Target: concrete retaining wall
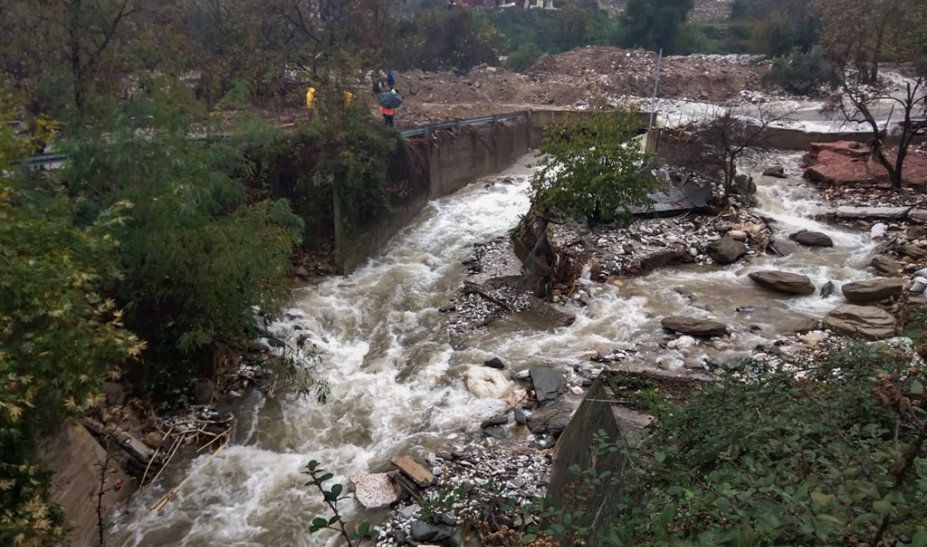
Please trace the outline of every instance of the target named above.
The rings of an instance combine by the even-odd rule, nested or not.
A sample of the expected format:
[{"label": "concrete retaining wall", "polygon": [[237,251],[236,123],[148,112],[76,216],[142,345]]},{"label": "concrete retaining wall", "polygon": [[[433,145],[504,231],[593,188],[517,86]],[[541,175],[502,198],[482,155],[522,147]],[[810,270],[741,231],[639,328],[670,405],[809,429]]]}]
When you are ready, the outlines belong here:
[{"label": "concrete retaining wall", "polygon": [[408,157],[401,160],[410,164],[399,170],[410,174],[409,180],[395,182],[404,186],[403,191],[391,199],[393,212],[385,218],[368,226],[335,228],[341,244],[336,244],[337,267],[341,273],[351,272],[367,258],[375,254],[401,229],[411,223],[428,201],[448,195],[483,177],[502,172],[530,150],[530,126],[527,118],[477,126],[466,126],[458,130],[440,130],[423,137],[407,138]]},{"label": "concrete retaining wall", "polygon": [[[426,136],[407,138],[408,157],[396,159],[409,165],[397,167],[396,172],[411,174],[406,181],[400,176],[390,177],[393,181],[402,185],[404,189],[400,195],[391,199],[393,211],[388,217],[367,226],[347,226],[342,223],[339,212],[335,211],[336,265],[340,273],[350,272],[360,265],[366,258],[375,254],[401,229],[409,224],[430,200],[448,195],[483,177],[501,172],[531,150],[539,148],[546,127],[563,122],[567,116],[585,116],[589,112],[551,109],[530,111],[525,119],[509,120],[492,124],[465,126],[460,129],[434,131]],[[641,125],[645,128],[650,113],[640,113]]]}]

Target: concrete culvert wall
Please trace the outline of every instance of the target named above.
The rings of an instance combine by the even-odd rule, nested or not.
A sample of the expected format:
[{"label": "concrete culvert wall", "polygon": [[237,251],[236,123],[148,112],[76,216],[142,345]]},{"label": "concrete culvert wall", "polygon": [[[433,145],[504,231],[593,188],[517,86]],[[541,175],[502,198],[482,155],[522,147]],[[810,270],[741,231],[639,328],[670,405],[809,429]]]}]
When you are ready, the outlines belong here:
[{"label": "concrete culvert wall", "polygon": [[526,118],[478,126],[466,126],[459,129],[436,131],[425,136],[408,138],[404,150],[398,150],[390,167],[389,195],[392,212],[383,218],[364,226],[344,226],[338,267],[341,272],[349,272],[362,263],[366,258],[375,254],[401,229],[409,224],[431,199],[439,198],[457,191],[478,179],[504,170],[529,151],[529,124]]}]

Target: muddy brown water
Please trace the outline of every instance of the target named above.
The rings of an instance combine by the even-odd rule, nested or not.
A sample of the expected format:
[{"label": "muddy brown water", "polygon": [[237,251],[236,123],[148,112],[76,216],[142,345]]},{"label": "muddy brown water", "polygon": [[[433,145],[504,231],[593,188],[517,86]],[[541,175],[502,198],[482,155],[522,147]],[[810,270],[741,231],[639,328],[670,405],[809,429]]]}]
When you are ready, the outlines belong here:
[{"label": "muddy brown water", "polygon": [[[781,235],[804,228],[825,232],[835,240],[833,249],[802,249],[788,257],[754,257],[737,265],[669,268],[629,280],[625,289],[602,285],[588,286],[596,296],[588,307],[575,309],[578,318],[571,327],[543,329],[521,317],[508,318],[453,345],[446,330],[447,316],[437,310],[451,300],[467,275],[462,263],[471,253],[472,245],[507,233],[529,207],[526,192],[531,156],[505,173],[516,178],[516,184],[485,188],[478,182],[451,196],[432,202],[414,223],[396,236],[385,251],[352,274],[295,291],[286,318],[271,327],[274,334],[284,340],[308,339],[317,349],[319,358],[302,361],[332,386],[327,404],[289,394],[268,400],[259,393],[249,394],[238,407],[234,441],[208,464],[197,458],[136,495],[115,519],[107,544],[200,546],[221,544],[241,546],[285,545],[330,546],[341,544],[336,537],[307,534],[311,519],[325,513],[318,494],[306,487],[302,469],[313,458],[346,483],[349,475],[386,470],[390,457],[407,454],[422,458],[426,452],[440,450],[478,428],[481,421],[505,409],[503,401],[473,398],[463,385],[462,372],[498,355],[515,372],[539,365],[557,366],[568,372],[584,353],[598,346],[644,348],[625,366],[647,369],[682,357],[661,347],[660,317],[671,314],[709,317],[734,325],[734,335],[719,344],[703,343],[690,350],[688,359],[702,354],[718,359],[738,356],[776,337],[787,322],[802,317],[819,318],[841,303],[839,284],[870,277],[865,268],[874,245],[868,235],[823,225],[809,219],[818,206],[816,191],[798,177],[796,155],[778,158],[789,167],[790,179],[757,178],[761,214],[774,220]],[[831,279],[839,287],[834,296],[778,297],[753,285],[746,274],[770,267],[809,275],[818,288]],[[147,510],[186,475],[190,478],[161,512],[152,516]],[[357,515],[352,500],[342,502],[349,519]],[[758,306],[751,314],[736,311],[744,306]]]}]

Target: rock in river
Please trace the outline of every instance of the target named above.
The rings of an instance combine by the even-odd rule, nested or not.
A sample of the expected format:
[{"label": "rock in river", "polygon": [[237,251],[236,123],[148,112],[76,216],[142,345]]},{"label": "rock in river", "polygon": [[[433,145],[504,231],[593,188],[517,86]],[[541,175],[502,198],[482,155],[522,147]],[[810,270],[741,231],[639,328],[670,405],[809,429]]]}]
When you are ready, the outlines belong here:
[{"label": "rock in river", "polygon": [[808,295],[815,293],[815,287],[808,277],[800,274],[778,271],[763,271],[750,273],[749,276],[754,282],[762,287],[778,292],[787,294]]},{"label": "rock in river", "polygon": [[833,247],[833,242],[831,238],[824,233],[804,230],[791,234],[790,239],[804,246],[813,247]]},{"label": "rock in river", "polygon": [[762,175],[777,178],[786,178],[786,174],[782,165],[775,165],[765,169],[762,173]]},{"label": "rock in river", "polygon": [[355,487],[355,496],[359,502],[366,508],[370,509],[386,507],[398,500],[399,496],[397,491],[387,473],[378,473],[376,474],[354,475],[349,478]]},{"label": "rock in river", "polygon": [[726,237],[714,241],[709,244],[706,249],[707,254],[714,260],[720,264],[730,264],[735,262],[747,253],[747,247],[741,242],[731,238]]},{"label": "rock in river", "polygon": [[896,328],[896,321],[894,317],[882,309],[872,306],[861,306],[849,304],[838,307],[829,313],[825,320],[825,326],[836,332],[852,335],[861,335],[868,338],[878,339],[894,336]]},{"label": "rock in river", "polygon": [[716,321],[689,317],[677,316],[670,316],[662,319],[661,324],[665,329],[699,337],[723,336],[727,333],[727,325]]},{"label": "rock in river", "polygon": [[881,273],[889,275],[896,275],[900,273],[902,269],[902,267],[900,263],[885,255],[876,255],[872,260],[870,264],[872,267]]},{"label": "rock in river", "polygon": [[904,291],[904,281],[900,278],[876,278],[868,280],[844,284],[842,290],[845,298],[852,303],[861,304],[865,304],[877,302],[893,297],[902,295]]},{"label": "rock in river", "polygon": [[536,395],[539,404],[543,405],[556,399],[563,393],[564,387],[563,375],[559,372],[553,369],[547,368],[535,368],[530,370],[530,376]]}]

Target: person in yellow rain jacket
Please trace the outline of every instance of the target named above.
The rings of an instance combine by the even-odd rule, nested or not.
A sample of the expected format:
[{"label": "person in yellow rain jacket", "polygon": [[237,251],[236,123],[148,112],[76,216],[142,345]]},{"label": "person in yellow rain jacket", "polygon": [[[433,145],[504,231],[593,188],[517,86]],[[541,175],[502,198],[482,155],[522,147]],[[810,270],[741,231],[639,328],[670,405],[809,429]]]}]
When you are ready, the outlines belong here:
[{"label": "person in yellow rain jacket", "polygon": [[315,96],[316,91],[314,87],[309,87],[306,96],[306,104],[307,108],[310,112],[314,111],[316,107]]},{"label": "person in yellow rain jacket", "polygon": [[344,93],[344,105],[345,109],[350,109],[353,107],[355,99],[355,95],[350,91],[345,90]]}]

